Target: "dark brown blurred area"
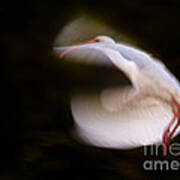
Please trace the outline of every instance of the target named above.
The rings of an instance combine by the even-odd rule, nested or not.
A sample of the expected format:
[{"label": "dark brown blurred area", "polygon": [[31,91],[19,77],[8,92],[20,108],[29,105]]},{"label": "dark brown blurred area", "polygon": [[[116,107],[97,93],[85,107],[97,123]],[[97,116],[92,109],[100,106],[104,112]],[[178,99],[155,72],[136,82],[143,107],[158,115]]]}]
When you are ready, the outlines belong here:
[{"label": "dark brown blurred area", "polygon": [[[180,2],[177,0],[146,0],[93,1],[74,1],[69,0],[65,1],[43,2],[45,1],[30,1],[22,3],[15,2],[1,5],[0,9],[1,19],[1,27],[2,59],[3,81],[2,85],[1,102],[3,112],[1,116],[1,128],[0,135],[1,139],[0,166],[0,179],[98,179],[106,179],[110,180],[117,179],[179,179],[180,174],[179,171],[151,171],[147,172],[142,168],[143,156],[141,148],[139,149],[125,151],[109,150],[85,146],[78,143],[70,136],[69,131],[73,124],[73,120],[71,114],[69,104],[69,94],[74,87],[83,86],[87,86],[85,71],[81,68],[75,70],[67,65],[64,65],[55,58],[52,53],[52,48],[56,35],[70,19],[75,18],[78,13],[83,13],[100,19],[117,30],[121,29],[131,37],[136,39],[148,52],[153,52],[155,56],[160,58],[179,80],[180,78],[180,7]],[[96,87],[96,82],[89,81]],[[167,157],[171,160],[174,157]],[[175,140],[179,142],[179,137]]]}]

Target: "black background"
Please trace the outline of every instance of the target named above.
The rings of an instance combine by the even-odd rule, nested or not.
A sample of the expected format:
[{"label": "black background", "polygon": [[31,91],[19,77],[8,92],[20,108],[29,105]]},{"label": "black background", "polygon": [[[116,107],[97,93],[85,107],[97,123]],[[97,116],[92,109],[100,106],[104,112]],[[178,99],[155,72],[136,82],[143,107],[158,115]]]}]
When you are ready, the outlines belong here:
[{"label": "black background", "polygon": [[[28,1],[23,3],[16,1],[1,5],[0,9],[1,19],[1,57],[3,77],[1,85],[2,92],[1,95],[2,112],[1,117],[0,134],[1,140],[0,145],[1,149],[0,158],[0,179],[65,179],[69,178],[74,179],[168,179],[170,178],[179,179],[179,171],[143,171],[142,164],[147,157],[142,157],[142,149],[122,151],[109,150],[85,146],[78,143],[69,135],[68,130],[73,124],[69,106],[69,98],[68,93],[73,87],[81,84],[83,80],[79,82],[76,78],[72,78],[74,71],[69,71],[67,67],[63,67],[51,53],[54,40],[58,32],[66,23],[71,18],[81,11],[88,14],[99,17],[106,22],[118,30],[123,28],[131,37],[135,36],[144,44],[144,48],[152,52],[163,61],[178,79],[180,79],[180,48],[179,44],[180,38],[180,1],[170,0],[149,0],[145,1],[141,0],[97,1],[72,1],[56,1],[52,2],[36,1]],[[171,161],[174,157],[166,157]],[[162,156],[153,158],[161,159]],[[177,137],[176,142],[180,139]]]}]

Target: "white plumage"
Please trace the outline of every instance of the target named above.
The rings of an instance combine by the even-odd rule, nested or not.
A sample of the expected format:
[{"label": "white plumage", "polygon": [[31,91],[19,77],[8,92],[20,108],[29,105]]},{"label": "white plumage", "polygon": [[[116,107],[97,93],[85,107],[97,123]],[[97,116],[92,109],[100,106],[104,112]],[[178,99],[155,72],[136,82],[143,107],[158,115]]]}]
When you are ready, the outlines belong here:
[{"label": "white plumage", "polygon": [[[94,94],[81,93],[72,96],[71,107],[75,123],[74,134],[85,142],[96,146],[103,147],[117,148],[121,149],[132,148],[162,142],[165,135],[164,143],[168,143],[170,136],[170,131],[173,131],[174,125],[169,126],[169,131],[167,128],[174,116],[172,110],[174,106],[173,101],[179,102],[180,98],[180,86],[178,81],[167,69],[164,64],[156,60],[148,54],[129,46],[117,43],[109,37],[103,36],[99,36],[86,44],[63,48],[56,48],[54,49],[61,59],[67,54],[67,57],[73,56],[75,58],[81,63],[96,64],[104,66],[114,66],[118,68],[128,77],[132,84],[132,86],[110,87]],[[173,133],[173,137],[180,132],[179,128]],[[178,105],[173,110],[178,112],[179,112]],[[179,123],[179,114],[178,114],[176,118],[177,123]]]}]

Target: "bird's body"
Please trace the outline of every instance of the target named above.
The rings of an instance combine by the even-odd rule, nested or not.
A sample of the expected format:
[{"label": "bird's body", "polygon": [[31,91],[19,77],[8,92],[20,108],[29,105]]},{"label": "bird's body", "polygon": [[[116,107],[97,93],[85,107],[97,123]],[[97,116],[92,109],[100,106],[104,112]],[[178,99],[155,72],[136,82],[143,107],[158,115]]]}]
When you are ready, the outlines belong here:
[{"label": "bird's body", "polygon": [[[157,143],[162,141],[162,137],[164,132],[164,129],[172,118],[173,114],[169,105],[163,102],[159,101],[155,98],[147,97],[127,105],[125,101],[126,95],[131,92],[131,89],[128,88],[124,89],[118,90],[118,98],[117,96],[113,98],[106,96],[106,100],[104,103],[101,98],[101,94],[97,93],[92,95],[86,94],[75,95],[72,99],[71,103],[71,107],[76,126],[75,131],[75,136],[78,137],[85,142],[89,144],[93,144],[99,147],[107,147],[119,149],[124,149],[137,147]],[[115,100],[120,102],[116,102],[115,108],[113,103]]]},{"label": "bird's body", "polygon": [[[87,44],[72,46],[62,53],[60,53],[61,48],[57,48],[55,49],[61,58],[66,54],[71,54],[74,56],[80,57],[84,51],[96,52],[94,57],[96,58],[98,53],[109,59],[109,62],[96,59],[94,63],[105,65],[114,65],[122,71],[128,77],[132,84],[132,86],[118,87],[111,87],[95,94],[79,94],[72,97],[71,107],[76,125],[76,135],[77,135],[86,142],[98,146],[124,149],[157,143],[162,141],[163,137],[166,144],[170,137],[179,133],[180,129],[178,128],[176,132],[170,136],[169,134],[173,127],[167,127],[171,122],[172,118],[177,115],[177,120],[179,124],[178,111],[178,105],[175,109],[172,99],[179,103],[180,95],[180,86],[178,81],[168,70],[163,63],[156,60],[149,55],[141,51],[129,46],[117,43],[115,41],[108,37],[101,36],[94,39]],[[92,61],[90,62],[84,57],[85,63],[92,63]],[[73,54],[73,52],[80,52],[76,54]],[[177,112],[175,116],[175,111]]]}]

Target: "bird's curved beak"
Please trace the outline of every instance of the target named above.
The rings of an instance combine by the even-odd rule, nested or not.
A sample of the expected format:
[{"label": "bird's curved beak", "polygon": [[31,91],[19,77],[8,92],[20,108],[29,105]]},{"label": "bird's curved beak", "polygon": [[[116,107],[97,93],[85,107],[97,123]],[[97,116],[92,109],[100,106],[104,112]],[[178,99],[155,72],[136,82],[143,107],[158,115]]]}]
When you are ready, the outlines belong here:
[{"label": "bird's curved beak", "polygon": [[54,51],[56,56],[57,56],[61,59],[62,58],[68,53],[72,51],[83,47],[81,46],[87,44],[96,43],[97,42],[96,39],[92,39],[92,40],[87,41],[76,44],[76,45],[64,47],[59,48],[57,47],[53,48]]}]

